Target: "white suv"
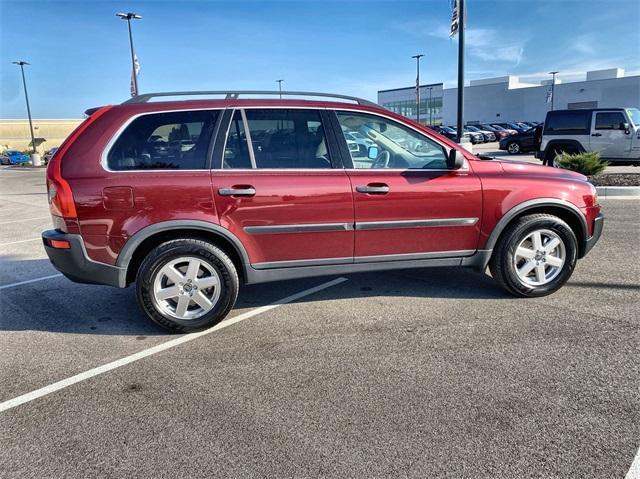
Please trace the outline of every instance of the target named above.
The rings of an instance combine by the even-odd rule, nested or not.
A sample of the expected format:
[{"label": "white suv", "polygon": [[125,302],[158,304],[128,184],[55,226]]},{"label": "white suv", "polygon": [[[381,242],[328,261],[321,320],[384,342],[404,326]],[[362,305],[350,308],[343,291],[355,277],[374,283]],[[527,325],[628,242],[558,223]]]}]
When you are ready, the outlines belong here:
[{"label": "white suv", "polygon": [[640,111],[636,108],[602,108],[598,109],[558,110],[548,112],[545,120],[540,147],[537,157],[544,160],[546,164],[551,164],[556,155],[562,152],[573,153],[595,151],[599,151],[602,159],[612,163],[623,162],[640,163]]}]

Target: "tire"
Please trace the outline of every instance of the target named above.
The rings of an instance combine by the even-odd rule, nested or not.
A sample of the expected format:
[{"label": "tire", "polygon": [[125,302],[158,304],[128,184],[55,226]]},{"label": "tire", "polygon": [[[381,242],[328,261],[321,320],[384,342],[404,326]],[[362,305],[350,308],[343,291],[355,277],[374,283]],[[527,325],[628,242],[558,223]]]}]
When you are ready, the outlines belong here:
[{"label": "tire", "polygon": [[236,302],[239,286],[238,274],[233,263],[226,253],[214,245],[204,240],[184,238],[166,242],[153,249],[143,261],[136,276],[136,294],[139,306],[149,319],[167,330],[177,333],[197,331],[211,327],[224,319]]},{"label": "tire", "polygon": [[[495,247],[489,265],[492,276],[503,288],[515,296],[524,297],[537,297],[549,295],[564,285],[572,274],[577,260],[578,246],[576,235],[566,222],[555,216],[547,214],[535,214],[522,217],[506,228]],[[537,248],[534,242],[536,233],[540,234],[539,244],[543,248]],[[522,274],[529,269],[528,276]],[[551,249],[558,239],[559,243]]]},{"label": "tire", "polygon": [[516,141],[512,141],[507,144],[507,150],[509,154],[513,155],[521,153],[521,149],[520,144]]}]

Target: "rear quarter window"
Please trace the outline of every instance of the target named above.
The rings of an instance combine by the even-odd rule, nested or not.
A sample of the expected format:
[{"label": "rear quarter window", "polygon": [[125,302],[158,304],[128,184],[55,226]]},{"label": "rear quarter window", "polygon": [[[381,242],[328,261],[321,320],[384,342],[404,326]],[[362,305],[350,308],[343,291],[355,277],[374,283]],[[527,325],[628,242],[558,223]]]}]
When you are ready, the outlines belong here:
[{"label": "rear quarter window", "polygon": [[118,171],[137,170],[195,170],[208,168],[207,160],[210,140],[218,113],[217,111],[184,111],[174,112],[145,114],[133,120],[118,137],[107,155],[107,165],[110,170]]},{"label": "rear quarter window", "polygon": [[585,110],[576,110],[574,111],[563,111],[549,112],[545,122],[544,135],[585,135],[590,133],[591,111]]}]

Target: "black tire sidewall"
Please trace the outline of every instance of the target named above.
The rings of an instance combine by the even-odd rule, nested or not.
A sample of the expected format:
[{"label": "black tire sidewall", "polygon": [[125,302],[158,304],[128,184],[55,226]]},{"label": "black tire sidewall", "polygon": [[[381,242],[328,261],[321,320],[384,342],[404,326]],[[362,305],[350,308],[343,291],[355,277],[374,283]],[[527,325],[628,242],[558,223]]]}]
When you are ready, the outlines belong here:
[{"label": "black tire sidewall", "polygon": [[[502,240],[502,246],[499,252],[502,256],[501,261],[501,276],[506,284],[504,286],[512,292],[520,296],[531,297],[545,296],[554,292],[564,285],[571,276],[577,262],[578,250],[577,239],[573,231],[566,222],[552,215],[531,215],[523,218],[508,231]],[[534,287],[524,284],[518,279],[513,260],[517,246],[529,233],[541,229],[547,229],[552,231],[560,237],[564,244],[566,255],[565,262],[559,275],[546,285]]]},{"label": "black tire sidewall", "polygon": [[[152,250],[142,263],[138,271],[136,282],[136,292],[138,303],[147,317],[164,328],[174,332],[191,332],[208,328],[220,322],[228,313],[235,303],[239,287],[239,281],[236,269],[230,258],[220,249],[206,241],[194,239],[179,239],[164,243]],[[193,320],[181,320],[167,315],[157,308],[152,298],[153,283],[157,274],[165,264],[177,258],[189,256],[201,258],[214,268],[220,277],[221,285],[220,296],[217,303],[213,309],[201,317]]]}]

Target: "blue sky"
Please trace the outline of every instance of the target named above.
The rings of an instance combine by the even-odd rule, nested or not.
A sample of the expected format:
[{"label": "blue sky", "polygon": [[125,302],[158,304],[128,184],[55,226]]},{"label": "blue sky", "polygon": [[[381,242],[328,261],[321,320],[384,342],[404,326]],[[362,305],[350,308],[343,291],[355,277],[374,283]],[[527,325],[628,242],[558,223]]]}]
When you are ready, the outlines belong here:
[{"label": "blue sky", "polygon": [[[10,62],[20,58],[32,63],[27,69],[27,80],[34,118],[80,118],[85,108],[124,101],[129,95],[130,62],[126,24],[113,15],[119,11],[136,11],[145,18],[134,23],[134,40],[141,65],[140,91],[211,89],[276,89],[275,79],[285,78],[284,88],[351,94],[375,100],[377,90],[411,85],[415,80],[415,64],[410,55],[422,53],[421,83],[445,82],[445,86],[455,86],[458,44],[447,37],[450,15],[449,0],[393,1],[131,1],[0,1],[1,55],[1,119],[26,117],[19,68]],[[587,70],[620,66],[630,74],[640,74],[640,2],[636,0],[514,0],[508,1],[468,0],[466,80],[517,73],[524,82],[545,79],[549,70],[560,70],[560,80],[578,79]]]}]

